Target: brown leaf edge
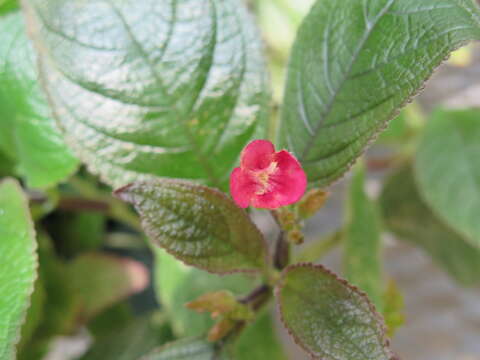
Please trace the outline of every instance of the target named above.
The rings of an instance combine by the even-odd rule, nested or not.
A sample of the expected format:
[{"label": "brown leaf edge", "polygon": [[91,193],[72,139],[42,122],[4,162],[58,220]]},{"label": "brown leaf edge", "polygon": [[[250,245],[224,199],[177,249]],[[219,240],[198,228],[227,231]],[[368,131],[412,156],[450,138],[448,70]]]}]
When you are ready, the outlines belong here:
[{"label": "brown leaf edge", "polygon": [[288,326],[283,316],[283,309],[280,300],[280,292],[283,288],[283,281],[289,271],[298,268],[308,268],[320,271],[338,281],[345,286],[361,296],[369,308],[374,317],[376,318],[380,328],[381,338],[383,345],[389,356],[389,360],[401,360],[398,356],[391,351],[390,346],[390,339],[386,336],[387,330],[383,317],[379,314],[374,305],[369,299],[366,293],[361,290],[322,265],[315,265],[311,263],[299,263],[289,266],[282,271],[281,278],[274,291],[277,305],[277,310],[279,313],[281,320],[289,335],[293,338],[294,342],[309,354],[312,360],[329,360],[317,357],[312,351],[307,348],[301,340]]},{"label": "brown leaf edge", "polygon": [[227,202],[233,207],[239,210],[239,212],[246,220],[250,222],[253,228],[260,236],[262,240],[261,244],[264,252],[264,267],[256,269],[254,268],[245,268],[233,269],[229,271],[214,271],[205,266],[201,266],[183,258],[173,251],[163,246],[156,241],[151,242],[160,247],[180,261],[186,265],[200,269],[212,274],[221,275],[228,275],[236,273],[257,273],[263,270],[269,266],[270,262],[268,258],[269,251],[265,238],[257,226],[253,223],[245,210],[240,208],[224,193],[218,189],[209,187],[193,182],[181,179],[162,178],[158,178],[149,182],[136,182],[128,184],[113,191],[113,195],[123,201],[132,204],[140,216],[141,220],[141,225],[147,236],[152,238],[150,227],[145,223],[143,213],[139,206],[129,194],[129,190],[134,187],[140,187],[155,184],[160,184],[164,182],[176,184],[181,184],[190,188],[194,187],[210,193],[211,194]]}]

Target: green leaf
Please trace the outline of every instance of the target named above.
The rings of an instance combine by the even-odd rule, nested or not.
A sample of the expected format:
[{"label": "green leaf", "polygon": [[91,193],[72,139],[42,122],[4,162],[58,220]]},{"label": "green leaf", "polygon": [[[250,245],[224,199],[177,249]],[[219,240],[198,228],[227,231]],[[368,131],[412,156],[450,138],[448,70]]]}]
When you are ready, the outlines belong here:
[{"label": "green leaf", "polygon": [[106,336],[100,337],[96,340],[91,348],[80,360],[136,360],[165,342],[165,334],[154,326],[149,318],[145,317],[141,317],[124,327],[117,330]]},{"label": "green leaf", "polygon": [[347,280],[367,293],[369,297],[378,309],[383,309],[382,299],[383,285],[381,255],[381,226],[378,211],[374,202],[370,200],[365,192],[365,169],[361,166],[356,166],[349,189],[347,205],[347,225],[344,234],[344,266],[345,276]]},{"label": "green leaf", "polygon": [[185,339],[170,343],[160,348],[141,358],[141,360],[228,360],[228,357],[219,353],[214,344],[198,339]]},{"label": "green leaf", "polygon": [[400,290],[394,280],[389,280],[388,284],[385,291],[383,295],[383,299],[384,307],[383,312],[387,328],[387,333],[389,337],[393,337],[395,333],[405,322],[404,308],[405,308],[404,298]]},{"label": "green leaf", "polygon": [[30,297],[34,289],[34,283],[37,276],[37,261],[35,234],[33,223],[29,214],[28,201],[20,186],[14,180],[6,180],[0,184],[0,295],[0,319],[0,360],[15,360],[16,346],[19,341],[21,327],[25,319],[27,310],[30,304]]},{"label": "green leaf", "polygon": [[469,110],[443,111],[435,111],[431,117],[415,158],[414,170],[420,194],[433,211],[443,221],[465,237],[473,245],[480,248],[480,223],[477,218],[480,211],[480,144],[478,140],[480,136],[480,110]]},{"label": "green leaf", "polygon": [[253,323],[247,325],[246,327],[242,332],[234,345],[235,360],[287,360],[282,344],[276,333],[275,325],[272,316],[266,312],[259,316]]},{"label": "green leaf", "polygon": [[162,179],[149,182],[131,184],[116,191],[116,195],[123,200],[133,204],[140,215],[143,228],[155,245],[160,246],[179,259],[188,264],[216,273],[228,273],[236,271],[252,271],[264,269],[266,265],[266,246],[263,236],[250,219],[244,210],[239,208],[223,193],[214,189],[202,186],[189,182],[177,180]]},{"label": "green leaf", "polygon": [[186,266],[160,248],[154,247],[153,249],[155,256],[155,269],[154,284],[157,297],[167,313],[170,319],[175,334],[180,337],[191,337],[204,335],[215,323],[208,314],[198,314],[186,308],[185,304],[208,292],[223,290],[228,290],[239,296],[248,293],[255,285],[254,280],[240,274],[221,276],[214,275],[191,267]]},{"label": "green leaf", "polygon": [[107,183],[120,186],[133,181],[144,180],[151,175],[204,180],[218,187],[235,164],[242,149],[253,136],[262,137],[268,117],[267,79],[260,39],[249,16],[239,0],[171,0],[167,1],[147,0],[140,2],[130,0],[117,2],[87,0],[26,0],[25,4],[34,39],[41,54],[41,66],[45,86],[56,114],[72,147],[93,173],[101,176]]},{"label": "green leaf", "polygon": [[0,44],[0,108],[1,116],[0,149],[16,164],[18,174],[27,179],[29,187],[49,187],[64,180],[77,169],[77,161],[65,146],[37,80],[36,60],[32,45],[27,37],[21,12],[17,11],[0,17],[0,33],[2,37]]},{"label": "green leaf", "polygon": [[94,316],[107,307],[135,293],[142,291],[148,285],[149,277],[147,269],[140,263],[136,261],[111,255],[96,253],[90,253],[78,257],[67,267],[67,277],[80,304],[81,312],[77,317],[83,320],[87,320]]},{"label": "green leaf", "polygon": [[[381,196],[381,203],[386,226],[400,238],[408,241],[420,247],[430,255],[436,263],[446,270],[452,277],[462,284],[470,286],[479,284],[480,264],[480,249],[472,245],[437,218],[423,201],[418,193],[411,168],[407,166],[401,169],[387,181]],[[435,181],[442,181],[438,177]]]},{"label": "green leaf", "polygon": [[285,94],[280,133],[280,145],[295,153],[304,166],[310,182],[321,186],[329,184],[343,175],[364,150],[369,143],[406,102],[420,90],[425,81],[448,54],[469,40],[480,39],[480,8],[471,0],[389,0],[352,1],[318,0],[305,19],[298,33],[291,56]]},{"label": "green leaf", "polygon": [[18,9],[19,5],[17,0],[0,0],[0,16],[8,12],[14,11]]},{"label": "green leaf", "polygon": [[297,343],[315,359],[330,360],[390,360],[396,358],[388,348],[383,321],[366,296],[357,289],[323,267],[310,264],[300,264],[291,266],[284,271],[280,285],[276,288],[276,294],[283,322]]}]

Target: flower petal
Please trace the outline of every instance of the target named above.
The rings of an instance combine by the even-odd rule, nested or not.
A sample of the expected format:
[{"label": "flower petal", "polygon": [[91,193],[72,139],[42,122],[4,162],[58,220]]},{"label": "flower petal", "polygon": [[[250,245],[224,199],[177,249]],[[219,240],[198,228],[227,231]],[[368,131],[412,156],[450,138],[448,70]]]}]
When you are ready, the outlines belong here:
[{"label": "flower petal", "polygon": [[270,181],[272,185],[272,191],[278,192],[282,195],[281,206],[289,205],[298,201],[305,193],[307,185],[307,178],[305,173],[297,159],[292,154],[285,150],[275,153],[274,159],[277,163],[278,171],[270,177]]},{"label": "flower petal", "polygon": [[244,172],[241,168],[237,167],[232,171],[230,178],[230,190],[232,197],[234,201],[239,207],[244,208],[248,207],[251,199],[257,189],[257,184],[248,173]]},{"label": "flower petal", "polygon": [[267,168],[271,163],[275,152],[274,145],[270,141],[266,140],[254,140],[247,145],[243,150],[241,156],[241,168],[245,170],[259,170]]}]

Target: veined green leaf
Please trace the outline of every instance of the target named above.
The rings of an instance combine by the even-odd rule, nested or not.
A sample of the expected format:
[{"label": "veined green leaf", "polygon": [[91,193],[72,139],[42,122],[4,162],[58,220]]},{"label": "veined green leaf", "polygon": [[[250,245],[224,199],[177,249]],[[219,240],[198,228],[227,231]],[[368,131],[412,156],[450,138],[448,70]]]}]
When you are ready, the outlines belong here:
[{"label": "veined green leaf", "polygon": [[123,200],[133,204],[140,215],[143,227],[146,233],[156,246],[160,246],[179,259],[188,264],[216,273],[228,273],[236,271],[256,271],[266,269],[266,244],[263,236],[250,219],[244,210],[239,208],[223,193],[217,190],[186,181],[167,179],[160,179],[149,182],[131,184],[116,191],[116,195]]},{"label": "veined green leaf", "polygon": [[[381,195],[381,203],[385,223],[391,231],[401,239],[406,240],[423,249],[431,256],[436,263],[447,271],[452,277],[463,285],[472,286],[480,283],[480,250],[438,219],[420,197],[418,190],[416,186],[411,168],[407,166],[401,169],[388,180]],[[434,181],[441,181],[441,176]],[[442,175],[448,175],[446,170]]]},{"label": "veined green leaf", "polygon": [[141,360],[227,360],[231,358],[222,354],[217,350],[214,344],[198,339],[185,339],[170,343],[160,348],[141,358]]},{"label": "veined green leaf", "polygon": [[420,194],[438,217],[456,231],[463,235],[473,245],[480,248],[480,222],[478,216],[480,209],[480,110],[437,111],[431,117],[416,155],[414,168]]},{"label": "veined green leaf", "polygon": [[381,226],[378,211],[374,202],[368,198],[364,188],[365,184],[365,171],[363,166],[356,166],[350,186],[347,204],[347,224],[344,236],[344,262],[345,276],[347,280],[367,293],[369,297],[379,310],[383,309],[382,302],[383,282],[382,275],[381,252]]},{"label": "veined green leaf", "polygon": [[37,261],[35,234],[33,224],[29,212],[27,199],[19,185],[14,180],[6,180],[0,184],[0,309],[0,355],[1,360],[14,360],[16,351],[15,347],[19,341],[20,331],[30,304],[30,297],[34,289],[34,283],[37,276]]},{"label": "veined green leaf", "polygon": [[0,114],[0,148],[15,165],[18,174],[25,177],[30,187],[50,187],[63,180],[77,169],[77,161],[66,147],[50,111],[37,79],[36,60],[32,45],[27,37],[22,16],[19,11],[14,11],[0,17]]},{"label": "veined green leaf", "polygon": [[480,39],[480,8],[471,0],[318,0],[302,24],[292,51],[285,94],[280,133],[280,145],[295,153],[307,172],[310,182],[319,185],[327,185],[344,174],[369,143],[406,102],[419,91],[425,81],[448,54],[469,40]]},{"label": "veined green leaf", "polygon": [[92,172],[98,174],[108,183],[117,186],[147,178],[151,175],[204,180],[219,187],[235,164],[242,149],[253,136],[262,136],[268,117],[266,110],[268,101],[267,79],[259,37],[249,16],[239,0],[145,0],[140,3],[134,0],[121,1],[67,0],[26,0],[25,4],[34,40],[39,50],[44,83],[57,117],[70,144]]},{"label": "veined green leaf", "polygon": [[297,343],[315,359],[330,360],[391,360],[396,359],[395,355],[389,350],[383,321],[366,296],[357,289],[323,267],[310,264],[297,264],[289,267],[284,271],[280,285],[275,289],[283,322]]}]

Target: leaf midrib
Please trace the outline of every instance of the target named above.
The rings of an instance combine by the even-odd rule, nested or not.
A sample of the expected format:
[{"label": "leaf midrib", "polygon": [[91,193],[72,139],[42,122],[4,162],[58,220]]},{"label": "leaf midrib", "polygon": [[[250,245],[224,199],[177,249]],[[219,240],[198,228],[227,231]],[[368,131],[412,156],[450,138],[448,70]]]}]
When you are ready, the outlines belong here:
[{"label": "leaf midrib", "polygon": [[[369,39],[373,31],[376,27],[381,19],[389,10],[392,6],[396,0],[387,0],[389,1],[385,7],[380,11],[370,28],[368,28],[361,39],[360,43],[353,55],[346,72],[345,72],[341,81],[331,99],[327,105],[326,109],[318,123],[315,128],[312,135],[299,159],[302,162],[307,158],[308,154],[312,148],[319,133],[325,118],[330,114],[332,110],[336,100],[340,92],[347,81],[353,69],[353,67],[358,58],[366,43]],[[299,91],[304,91],[300,89]]]}]

